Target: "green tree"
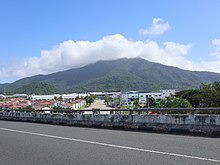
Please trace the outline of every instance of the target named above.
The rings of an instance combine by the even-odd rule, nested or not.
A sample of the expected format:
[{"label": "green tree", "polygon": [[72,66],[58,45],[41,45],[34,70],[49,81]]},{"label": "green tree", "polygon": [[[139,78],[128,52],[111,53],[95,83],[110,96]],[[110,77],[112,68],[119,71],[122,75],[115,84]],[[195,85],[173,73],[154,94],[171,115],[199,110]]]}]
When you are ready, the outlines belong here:
[{"label": "green tree", "polygon": [[192,107],[192,106],[189,101],[185,99],[172,96],[171,96],[169,97],[168,97],[160,102],[160,106],[164,108],[187,108]]},{"label": "green tree", "polygon": [[87,96],[85,97],[86,101],[86,104],[90,104],[93,103],[96,97],[95,95],[89,95],[91,96]]},{"label": "green tree", "polygon": [[220,82],[214,82],[212,85],[212,91],[213,89],[212,93],[213,105],[215,107],[220,107]]},{"label": "green tree", "polygon": [[133,103],[133,104],[135,107],[136,108],[140,107],[138,99],[137,101],[136,99]]},{"label": "green tree", "polygon": [[27,106],[21,109],[23,110],[20,111],[33,111],[36,110],[31,107],[31,106]]},{"label": "green tree", "polygon": [[216,91],[218,84],[219,83],[215,82],[212,84],[206,84],[202,83],[200,87],[201,95],[202,96],[201,99],[201,107],[215,107],[219,104],[216,101],[216,96],[217,96],[219,92],[217,91]]},{"label": "green tree", "polygon": [[154,108],[156,104],[156,100],[152,97],[149,97],[148,102],[149,100],[149,107]]},{"label": "green tree", "polygon": [[201,106],[202,96],[202,92],[198,89],[186,89],[188,90],[183,90],[179,92],[176,93],[176,96],[184,99],[188,100],[192,106],[193,107],[199,107]]},{"label": "green tree", "polygon": [[146,105],[147,108],[154,108],[156,105],[156,101],[153,97],[149,96],[151,97],[147,98]]},{"label": "green tree", "polygon": [[209,84],[201,83],[200,88],[198,89],[193,89],[183,90],[179,92],[176,93],[176,96],[187,100],[190,102],[193,107],[220,107],[220,82],[215,82],[211,84]]},{"label": "green tree", "polygon": [[63,101],[63,100],[62,96],[61,96],[56,99],[59,101]]}]

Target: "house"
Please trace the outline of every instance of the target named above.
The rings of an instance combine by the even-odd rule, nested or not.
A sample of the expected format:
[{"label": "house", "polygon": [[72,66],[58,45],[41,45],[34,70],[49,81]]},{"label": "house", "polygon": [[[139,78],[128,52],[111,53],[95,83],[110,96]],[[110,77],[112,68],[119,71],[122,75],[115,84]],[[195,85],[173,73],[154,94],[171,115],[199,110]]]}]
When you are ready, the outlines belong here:
[{"label": "house", "polygon": [[59,108],[60,107],[64,109],[71,109],[73,105],[73,104],[66,102],[61,102],[63,103],[59,104]]},{"label": "house", "polygon": [[80,109],[82,106],[86,105],[86,101],[82,99],[76,99],[78,100],[74,100],[72,103],[72,105],[71,109],[76,110]]},{"label": "house", "polygon": [[36,110],[41,110],[45,107],[49,107],[50,108],[55,105],[55,101],[51,100],[32,100],[31,103],[31,107]]}]

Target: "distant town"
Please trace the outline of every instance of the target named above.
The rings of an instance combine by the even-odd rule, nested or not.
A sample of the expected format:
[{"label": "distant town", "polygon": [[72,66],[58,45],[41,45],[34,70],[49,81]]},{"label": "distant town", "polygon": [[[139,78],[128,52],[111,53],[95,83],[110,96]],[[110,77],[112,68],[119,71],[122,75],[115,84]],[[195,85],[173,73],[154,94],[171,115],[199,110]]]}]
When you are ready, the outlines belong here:
[{"label": "distant town", "polygon": [[147,107],[152,106],[152,99],[154,100],[154,104],[159,104],[161,100],[165,98],[175,94],[175,89],[168,90],[161,90],[157,92],[147,92],[149,93],[143,92],[134,91],[122,92],[101,92],[79,93],[63,94],[41,95],[32,95],[22,94],[6,95],[0,94],[0,110],[16,110],[48,111],[61,109],[72,110],[79,110],[95,108],[105,109],[116,108],[129,108],[140,107]]}]

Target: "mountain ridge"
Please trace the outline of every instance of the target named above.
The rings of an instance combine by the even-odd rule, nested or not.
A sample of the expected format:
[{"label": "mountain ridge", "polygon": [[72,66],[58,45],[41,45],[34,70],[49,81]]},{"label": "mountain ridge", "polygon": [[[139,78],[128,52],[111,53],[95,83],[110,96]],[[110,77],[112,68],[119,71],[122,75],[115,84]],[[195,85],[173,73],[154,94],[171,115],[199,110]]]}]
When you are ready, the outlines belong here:
[{"label": "mountain ridge", "polygon": [[158,63],[151,62],[141,58],[122,58],[122,59],[102,61],[103,60],[78,68],[76,68],[49,74],[47,75],[37,75],[21,79],[9,84],[0,84],[0,92],[3,92],[3,88],[7,88],[7,92],[13,93],[18,87],[20,92],[23,86],[33,83],[42,83],[49,84],[55,87],[61,93],[78,92],[101,91],[113,91],[117,90],[121,91],[132,90],[143,90],[147,91],[171,88],[175,89],[198,88],[201,83],[211,83],[215,81],[220,81],[220,73],[209,72],[205,71],[190,71],[181,69],[176,67],[163,65]]}]

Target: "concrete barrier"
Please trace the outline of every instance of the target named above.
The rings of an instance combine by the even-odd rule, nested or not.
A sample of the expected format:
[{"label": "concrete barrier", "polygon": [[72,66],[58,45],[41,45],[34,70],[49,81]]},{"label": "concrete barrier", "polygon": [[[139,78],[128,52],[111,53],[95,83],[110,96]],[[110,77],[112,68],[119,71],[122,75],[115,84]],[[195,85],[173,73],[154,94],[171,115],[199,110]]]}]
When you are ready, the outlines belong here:
[{"label": "concrete barrier", "polygon": [[191,115],[166,114],[148,115],[137,115],[129,114],[131,115],[113,114],[76,114],[54,113],[50,113],[48,114],[36,112],[0,112],[0,120],[6,120],[23,121],[44,123],[59,124],[78,126],[96,127],[111,128],[127,129],[134,130],[141,130],[161,132],[168,133],[187,133],[205,135],[212,136],[212,135],[220,137],[220,115],[204,115],[199,114]]}]

